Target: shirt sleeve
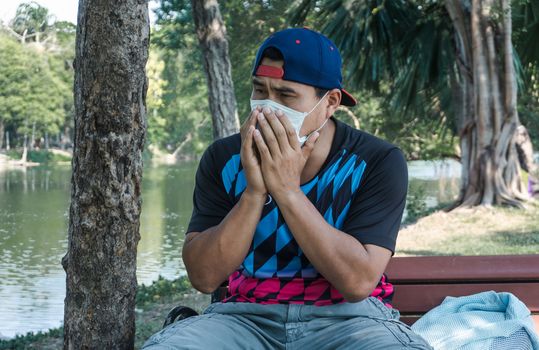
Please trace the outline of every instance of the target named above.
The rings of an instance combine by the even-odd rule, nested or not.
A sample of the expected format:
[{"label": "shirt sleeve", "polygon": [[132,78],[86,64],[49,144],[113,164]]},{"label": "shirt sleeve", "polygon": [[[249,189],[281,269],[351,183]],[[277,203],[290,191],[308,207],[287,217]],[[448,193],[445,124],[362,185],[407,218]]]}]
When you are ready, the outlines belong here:
[{"label": "shirt sleeve", "polygon": [[381,161],[376,164],[374,169],[368,172],[364,182],[359,188],[341,230],[353,236],[363,244],[371,244],[383,247],[395,253],[396,240],[405,206],[408,186],[408,172],[405,158],[399,149],[393,147]]},{"label": "shirt sleeve", "polygon": [[195,182],[195,187],[193,195],[193,209],[191,218],[186,232],[200,232],[219,224],[232,208],[233,204],[225,189],[220,175],[221,173],[216,164],[215,157],[215,148],[212,144],[204,153],[201,159],[196,173]]}]

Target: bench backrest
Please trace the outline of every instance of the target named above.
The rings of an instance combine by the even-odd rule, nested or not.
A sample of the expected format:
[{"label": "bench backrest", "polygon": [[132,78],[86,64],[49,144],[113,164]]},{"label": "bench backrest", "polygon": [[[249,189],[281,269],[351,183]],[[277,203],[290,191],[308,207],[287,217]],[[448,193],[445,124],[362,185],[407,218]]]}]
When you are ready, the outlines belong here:
[{"label": "bench backrest", "polygon": [[395,286],[395,292],[393,302],[394,307],[400,311],[404,322],[411,324],[419,317],[434,307],[440,304],[446,296],[463,296],[491,290],[498,292],[511,292],[527,305],[532,313],[537,331],[539,332],[539,255],[502,255],[500,256],[440,256],[418,257],[398,257],[392,258],[386,270],[389,281]]}]

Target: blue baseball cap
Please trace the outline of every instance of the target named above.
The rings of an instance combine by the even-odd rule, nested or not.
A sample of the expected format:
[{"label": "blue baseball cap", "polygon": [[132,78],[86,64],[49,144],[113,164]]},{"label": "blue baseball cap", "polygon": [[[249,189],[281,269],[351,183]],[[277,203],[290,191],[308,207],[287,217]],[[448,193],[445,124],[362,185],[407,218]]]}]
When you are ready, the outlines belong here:
[{"label": "blue baseball cap", "polygon": [[[334,43],[325,36],[308,28],[290,28],[275,33],[269,36],[258,49],[252,74],[258,76],[264,76],[302,83],[308,85],[322,89],[329,90],[336,88],[340,89],[342,93],[341,105],[352,106],[357,104],[356,99],[342,87],[342,76],[341,72],[342,62],[340,54]],[[270,47],[276,48],[283,55],[284,63],[282,68],[264,65],[260,64],[265,50]]]}]

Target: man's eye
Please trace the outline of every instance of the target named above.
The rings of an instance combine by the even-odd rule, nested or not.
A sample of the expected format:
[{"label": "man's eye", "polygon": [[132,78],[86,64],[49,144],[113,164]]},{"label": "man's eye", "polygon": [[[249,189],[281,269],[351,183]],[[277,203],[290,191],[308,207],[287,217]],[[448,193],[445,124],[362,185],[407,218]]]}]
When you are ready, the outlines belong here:
[{"label": "man's eye", "polygon": [[259,93],[263,93],[263,90],[261,89],[255,89],[255,92]]},{"label": "man's eye", "polygon": [[295,97],[292,95],[286,94],[282,93],[281,96],[287,98]]}]

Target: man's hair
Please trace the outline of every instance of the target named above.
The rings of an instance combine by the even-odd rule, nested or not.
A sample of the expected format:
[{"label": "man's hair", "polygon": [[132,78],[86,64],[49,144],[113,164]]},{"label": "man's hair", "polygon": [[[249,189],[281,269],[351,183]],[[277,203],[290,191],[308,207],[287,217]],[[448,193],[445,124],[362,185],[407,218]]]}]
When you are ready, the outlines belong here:
[{"label": "man's hair", "polygon": [[[274,47],[269,47],[264,50],[264,51],[262,55],[262,58],[267,58],[274,61],[284,61],[284,58],[282,54],[279,50]],[[316,87],[314,87],[316,95],[319,99],[323,97],[329,90]]]}]

